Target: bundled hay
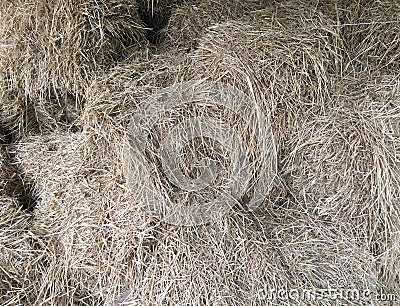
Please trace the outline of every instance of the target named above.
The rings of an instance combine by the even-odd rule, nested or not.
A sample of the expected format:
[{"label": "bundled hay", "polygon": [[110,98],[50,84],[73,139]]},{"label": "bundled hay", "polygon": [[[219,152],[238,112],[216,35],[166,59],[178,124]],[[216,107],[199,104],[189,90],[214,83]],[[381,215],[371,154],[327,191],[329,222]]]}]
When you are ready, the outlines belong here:
[{"label": "bundled hay", "polygon": [[[41,200],[35,212],[35,227],[48,229],[52,241],[48,243],[52,260],[41,275],[42,288],[36,296],[53,304],[84,303],[88,304],[111,303],[119,304],[125,299],[138,304],[194,305],[215,304],[243,305],[282,304],[280,300],[269,300],[268,289],[291,288],[301,290],[338,288],[375,291],[380,285],[377,276],[394,287],[395,274],[377,270],[373,261],[387,249],[377,231],[371,231],[376,215],[363,219],[361,205],[340,207],[327,201],[325,207],[318,196],[303,197],[305,187],[298,181],[304,165],[313,174],[315,156],[312,151],[299,156],[301,149],[307,151],[310,127],[328,130],[327,118],[313,127],[317,118],[323,119],[324,110],[335,110],[333,116],[343,128],[350,138],[361,133],[353,128],[345,129],[353,119],[387,156],[374,155],[391,175],[384,184],[376,184],[378,167],[368,182],[379,189],[366,194],[358,176],[348,181],[333,180],[332,187],[339,186],[337,193],[331,195],[339,200],[347,199],[348,185],[360,186],[359,194],[369,201],[367,208],[389,209],[380,198],[375,204],[373,196],[386,194],[381,188],[390,188],[392,196],[387,198],[394,203],[396,189],[393,164],[398,148],[396,143],[384,148],[372,135],[369,123],[380,136],[373,123],[380,118],[374,111],[363,111],[361,117],[356,117],[348,99],[344,109],[353,115],[344,118],[336,100],[330,100],[331,75],[340,63],[338,34],[325,26],[326,18],[308,9],[299,19],[299,6],[287,4],[277,7],[272,15],[270,10],[256,12],[238,21],[231,21],[211,28],[200,41],[198,50],[190,54],[171,53],[153,56],[146,50],[96,81],[87,93],[89,101],[80,122],[84,127],[84,134],[55,134],[45,137],[30,137],[17,146],[17,155],[25,176],[34,182]],[[171,85],[204,79],[224,83],[246,93],[271,121],[274,128],[280,166],[285,166],[279,175],[283,186],[275,188],[258,210],[251,212],[239,206],[213,223],[203,226],[182,228],[163,223],[143,210],[137,197],[139,190],[132,190],[127,182],[129,172],[123,171],[125,149],[129,140],[126,130],[145,100]],[[348,163],[359,173],[364,171],[364,159],[358,160],[342,151],[335,152],[338,161]],[[358,214],[357,228],[348,229],[346,216],[341,219],[338,215],[349,213]],[[340,303],[364,305],[367,301],[341,296]],[[387,224],[398,222],[395,210],[382,214]],[[387,252],[383,256],[393,271],[394,257]],[[399,118],[388,110],[382,120]],[[285,301],[288,305],[298,305],[299,301]],[[181,109],[171,118],[186,114]],[[328,134],[328,141],[338,134]],[[389,227],[381,227],[387,235]],[[361,145],[363,140],[360,136],[357,145]],[[312,305],[316,301],[303,301]],[[362,220],[368,224],[363,229]],[[142,177],[135,177],[139,184]]]},{"label": "bundled hay", "polygon": [[384,69],[390,73],[395,69],[399,69],[400,55],[400,2],[390,0],[384,1],[360,0],[356,1],[344,2],[341,7],[343,19],[343,36],[348,54],[350,58],[350,71],[354,68],[365,70],[371,70]]},{"label": "bundled hay", "polygon": [[29,1],[3,1],[0,5],[0,67],[1,71],[0,84],[2,91],[3,119],[11,129],[30,129],[32,124],[54,129],[65,121],[72,121],[84,99],[78,94],[83,92],[89,80],[102,69],[112,66],[115,61],[123,55],[125,49],[143,39],[144,34],[134,1],[126,0],[104,1],[92,1],[76,0],[48,2],[39,0]]},{"label": "bundled hay", "polygon": [[369,246],[371,253],[375,255],[381,268],[382,281],[390,292],[398,291],[399,270],[396,263],[400,253],[399,242],[400,217],[399,213],[400,185],[400,164],[399,160],[400,146],[400,84],[397,76],[385,76],[372,79],[367,77],[356,80],[345,80],[340,83],[335,105],[327,111],[326,115],[304,116],[297,132],[287,144],[289,152],[283,167],[283,176],[287,179],[288,185],[307,210],[323,218],[348,227],[347,232],[353,232],[355,236]]},{"label": "bundled hay", "polygon": [[205,32],[208,27],[230,20],[234,20],[243,17],[250,12],[260,9],[266,8],[267,4],[264,0],[249,0],[241,1],[237,0],[228,2],[219,0],[217,1],[213,0],[205,1],[192,0],[190,1],[185,1],[180,5],[173,8],[170,19],[166,27],[161,31],[159,35],[162,40],[161,49],[178,50],[190,49],[197,47],[198,41]]},{"label": "bundled hay", "polygon": [[[297,7],[279,8],[280,13],[286,12],[291,18],[293,24],[302,23],[301,30],[295,30],[288,22],[285,26],[293,32],[288,36],[266,10],[239,21],[226,23],[211,29],[201,42],[198,50],[192,54],[177,57],[175,53],[155,56],[144,50],[137,58],[117,67],[96,82],[89,92],[89,103],[81,120],[84,130],[82,135],[53,135],[45,138],[33,137],[18,145],[17,151],[24,174],[34,182],[41,201],[35,213],[36,222],[48,228],[55,238],[54,254],[58,287],[51,286],[55,279],[50,277],[43,282],[52,289],[41,293],[41,297],[56,303],[70,299],[85,301],[89,304],[97,301],[110,302],[120,294],[133,292],[133,298],[141,304],[162,302],[164,292],[166,304],[174,305],[186,302],[194,304],[216,303],[259,304],[261,297],[257,295],[264,285],[276,288],[285,284],[307,288],[332,286],[342,277],[349,280],[349,288],[365,289],[367,279],[374,288],[375,275],[367,254],[353,239],[333,230],[301,212],[299,204],[270,195],[270,200],[255,214],[242,212],[240,208],[220,219],[213,225],[183,229],[161,223],[139,205],[137,199],[137,190],[130,190],[122,169],[127,128],[138,106],[162,88],[193,80],[207,79],[226,83],[248,94],[255,105],[259,105],[266,115],[275,114],[274,125],[281,130],[290,130],[293,122],[282,119],[286,110],[292,118],[305,108],[325,104],[326,89],[330,87],[329,72],[335,69],[331,62],[339,59],[335,48],[330,45],[338,37],[327,29],[304,30],[305,25],[323,24],[322,16],[310,13],[302,20],[297,17]],[[288,122],[289,126],[280,126],[280,122]],[[278,146],[281,151],[282,144],[279,140]],[[243,43],[238,45],[238,36]]]},{"label": "bundled hay", "polygon": [[[142,96],[140,92],[134,95],[136,104],[146,99],[161,88],[170,86],[177,82],[206,78],[234,85],[238,89],[255,96],[257,103],[266,110],[273,112],[278,108],[293,114],[304,106],[321,106],[327,101],[334,76],[341,64],[340,48],[342,44],[338,33],[323,25],[329,24],[329,20],[311,8],[297,4],[285,3],[272,8],[254,12],[239,20],[226,22],[209,29],[200,41],[198,49],[188,55],[178,54],[171,51],[155,57],[152,61],[140,63],[129,61],[112,70],[106,80],[97,81],[98,92],[89,93],[94,99],[90,103],[92,108],[97,103],[108,103],[107,100],[116,101],[122,97],[124,101],[132,97],[131,88],[136,85],[147,91]],[[301,6],[303,14],[300,19],[298,13]]]}]

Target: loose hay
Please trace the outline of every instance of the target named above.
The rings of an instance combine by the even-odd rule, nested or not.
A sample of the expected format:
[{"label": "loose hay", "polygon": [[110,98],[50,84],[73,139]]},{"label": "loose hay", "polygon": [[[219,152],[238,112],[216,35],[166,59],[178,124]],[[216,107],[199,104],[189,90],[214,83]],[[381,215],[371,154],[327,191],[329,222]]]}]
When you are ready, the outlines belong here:
[{"label": "loose hay", "polygon": [[105,68],[112,66],[117,59],[124,56],[125,49],[143,39],[144,31],[139,18],[135,1],[126,0],[104,1],[79,0],[57,1],[50,3],[41,0],[27,1],[2,1],[0,8],[0,67],[1,71],[0,84],[2,92],[3,119],[11,129],[30,130],[32,123],[52,130],[64,120],[71,121],[75,117],[73,113],[78,112],[83,101],[82,96],[89,80]]}]

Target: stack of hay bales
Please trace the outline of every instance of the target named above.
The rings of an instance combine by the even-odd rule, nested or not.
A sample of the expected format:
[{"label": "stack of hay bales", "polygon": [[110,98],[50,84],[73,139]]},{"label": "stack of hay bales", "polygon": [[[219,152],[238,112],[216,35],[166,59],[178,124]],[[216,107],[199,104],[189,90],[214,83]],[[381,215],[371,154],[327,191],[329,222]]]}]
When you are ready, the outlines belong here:
[{"label": "stack of hay bales", "polygon": [[142,40],[145,35],[138,15],[135,1],[126,0],[104,1],[92,1],[74,0],[49,2],[40,0],[28,1],[23,0],[7,1],[0,3],[0,66],[1,74],[0,78],[2,109],[2,118],[8,129],[17,131],[17,136],[25,134],[28,130],[36,132],[56,129],[71,122],[76,118],[84,99],[84,92],[89,80],[103,69],[111,67],[123,54],[126,48]]},{"label": "stack of hay bales", "polygon": [[303,121],[291,140],[287,143],[290,153],[285,159],[283,174],[296,197],[308,211],[343,227],[342,230],[350,233],[367,246],[376,258],[381,279],[389,293],[398,292],[398,281],[400,272],[395,263],[399,259],[400,249],[399,231],[400,227],[400,184],[399,160],[400,144],[399,132],[400,124],[400,83],[397,75],[373,76],[365,75],[360,79],[344,79],[337,85],[335,102],[327,111],[326,115],[303,116]]},{"label": "stack of hay bales", "polygon": [[[132,304],[201,305],[317,304],[318,295],[309,301],[280,299],[270,291],[282,289],[313,290],[333,288],[377,291],[385,286],[390,294],[398,290],[400,245],[398,204],[400,197],[399,151],[400,118],[399,85],[396,75],[356,80],[346,79],[334,84],[343,64],[341,34],[346,32],[312,6],[290,2],[264,8],[260,1],[234,2],[231,7],[219,1],[190,2],[173,13],[162,48],[165,53],[157,55],[145,47],[97,79],[86,92],[87,83],[104,68],[112,65],[128,43],[143,37],[133,2],[119,0],[114,7],[102,1],[80,2],[72,1],[47,5],[35,1],[24,7],[20,2],[3,2],[0,32],[6,43],[0,51],[0,63],[4,68],[3,119],[9,129],[21,129],[21,136],[29,131],[54,131],[66,120],[75,121],[83,127],[83,132],[57,131],[44,136],[24,136],[14,149],[23,176],[34,185],[39,201],[32,216],[19,210],[15,201],[4,196],[7,212],[1,215],[0,254],[0,303],[7,305],[78,305],[121,304],[125,300]],[[131,189],[125,167],[125,149],[129,140],[126,130],[146,99],[171,85],[204,79],[231,85],[247,94],[264,113],[272,125],[278,154],[278,178],[266,201],[256,211],[250,212],[236,208],[213,224],[184,228],[166,224],[144,211],[138,200],[139,191]],[[394,43],[384,55],[385,64],[376,60],[379,51],[371,37],[381,25],[362,26],[360,42],[352,31],[346,47],[355,59],[386,68],[397,57]],[[326,302],[364,305],[372,300],[355,300],[352,295]],[[83,99],[83,94],[88,102],[81,117],[74,113]],[[28,29],[19,37],[7,34],[18,28]],[[366,58],[361,51],[366,44],[373,50]],[[190,53],[174,51],[195,47]],[[64,28],[61,15],[68,21]]]},{"label": "stack of hay bales", "polygon": [[[36,211],[32,230],[46,229],[51,240],[46,244],[52,256],[48,267],[40,272],[41,290],[36,291],[38,299],[45,299],[54,304],[80,301],[93,305],[99,302],[109,304],[122,293],[134,304],[162,303],[173,305],[185,302],[200,305],[204,304],[255,305],[270,298],[268,290],[288,287],[299,290],[326,289],[345,279],[347,288],[356,288],[374,291],[377,285],[376,274],[369,255],[355,239],[337,230],[326,222],[318,220],[289,201],[283,204],[272,203],[249,215],[238,211],[224,217],[216,223],[200,227],[183,228],[161,223],[146,213],[138,206],[121,170],[125,141],[121,125],[115,126],[116,121],[109,117],[107,134],[97,135],[95,142],[92,134],[53,135],[31,138],[17,146],[17,152],[26,176],[34,181],[41,199]],[[344,298],[341,302],[350,302]]]},{"label": "stack of hay bales", "polygon": [[[341,43],[338,34],[323,26],[330,22],[322,15],[292,4],[286,4],[252,13],[240,20],[223,23],[208,30],[194,53],[178,55],[174,52],[153,56],[145,50],[140,51],[136,58],[119,65],[97,81],[88,92],[88,104],[80,121],[84,129],[83,133],[69,133],[27,138],[15,148],[25,176],[34,182],[41,200],[35,212],[35,228],[45,228],[51,233],[52,275],[46,270],[42,275],[43,287],[52,289],[39,291],[40,298],[55,304],[76,301],[88,304],[99,302],[110,303],[121,294],[133,303],[177,305],[182,304],[202,305],[207,304],[258,305],[267,299],[265,290],[285,287],[310,290],[342,286],[337,281],[346,280],[345,288],[374,291],[379,286],[376,269],[368,248],[339,218],[328,219],[319,212],[330,209],[329,205],[315,209],[303,204],[320,203],[318,198],[306,202],[301,196],[304,185],[297,189],[295,169],[298,159],[290,155],[290,150],[298,151],[310,143],[301,133],[328,110],[338,107],[330,95],[332,79],[341,60],[339,53]],[[126,129],[143,101],[167,86],[200,79],[206,79],[229,84],[248,94],[269,118],[274,128],[279,160],[281,186],[277,197],[273,191],[268,201],[253,213],[236,210],[212,224],[198,227],[182,228],[162,223],[142,210],[127,182],[127,174],[123,170],[124,157],[123,150],[127,142]],[[354,168],[364,172],[363,160],[348,160]],[[366,301],[354,301],[342,296],[341,302],[361,305]],[[357,209],[342,210],[332,205],[332,212],[339,214]],[[298,305],[299,301],[284,301],[291,305]],[[359,181],[357,176],[352,183],[357,188]],[[282,201],[282,193],[290,194]],[[364,196],[364,190],[358,190],[360,195]],[[348,192],[345,187],[337,191]],[[304,12],[301,19],[298,12]]]}]

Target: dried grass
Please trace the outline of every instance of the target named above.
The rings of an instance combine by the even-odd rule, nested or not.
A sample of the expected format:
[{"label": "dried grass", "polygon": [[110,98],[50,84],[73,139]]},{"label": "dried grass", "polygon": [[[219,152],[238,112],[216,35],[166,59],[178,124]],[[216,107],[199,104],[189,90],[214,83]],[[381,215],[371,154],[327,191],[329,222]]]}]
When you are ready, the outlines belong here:
[{"label": "dried grass", "polygon": [[[108,147],[108,159],[102,160],[96,159],[96,164],[84,153],[83,136],[79,134],[56,134],[43,137],[33,137],[18,145],[16,151],[26,178],[34,182],[40,200],[35,210],[35,223],[33,228],[39,230],[45,227],[51,234],[52,240],[47,247],[52,249],[51,253],[52,259],[51,266],[42,272],[41,279],[42,290],[37,293],[37,300],[45,300],[54,305],[65,305],[72,303],[79,305],[97,305],[104,303],[109,305],[126,278],[140,275],[146,252],[153,240],[150,220],[132,201],[124,182],[119,155],[123,143],[118,141],[117,134],[113,132],[114,140]],[[102,149],[93,144],[93,150]]]},{"label": "dried grass", "polygon": [[375,71],[380,69],[390,73],[399,70],[400,54],[400,2],[391,0],[383,1],[359,0],[357,1],[344,2],[341,8],[342,12],[343,38],[346,43],[346,49],[349,56],[349,69],[350,73],[353,69],[362,70]]},{"label": "dried grass", "polygon": [[[222,219],[216,224],[194,229],[169,228],[160,233],[154,250],[144,272],[143,281],[139,283],[126,283],[129,289],[119,301],[129,301],[131,305],[137,304],[194,305],[282,305],[299,305],[300,301],[273,299],[269,290],[284,288],[310,290],[317,288],[336,287],[339,280],[346,279],[348,288],[368,288],[373,291],[376,283],[366,254],[352,244],[346,244],[352,240],[324,224],[318,223],[295,210],[276,209],[262,212],[253,221],[240,214]],[[365,303],[344,298],[339,302],[354,305]],[[304,301],[305,305],[318,305],[318,301]]]},{"label": "dried grass", "polygon": [[125,0],[106,1],[76,0],[47,2],[38,0],[26,1],[7,1],[0,3],[0,68],[1,72],[0,83],[2,91],[3,120],[11,129],[30,130],[32,122],[37,121],[43,128],[53,129],[64,122],[58,120],[61,115],[63,120],[71,120],[71,113],[78,112],[83,101],[82,96],[89,80],[102,70],[113,65],[118,58],[123,57],[127,48],[143,39],[144,31],[139,18],[135,1]]},{"label": "dried grass", "polygon": [[[106,77],[96,82],[95,89],[89,89],[90,104],[87,108],[102,108],[101,104],[119,103],[134,99],[134,103],[138,104],[159,90],[179,82],[197,79],[207,79],[230,84],[250,95],[254,95],[258,105],[266,111],[274,114],[279,109],[291,113],[297,113],[301,107],[323,106],[329,99],[332,86],[342,61],[340,50],[342,44],[338,32],[323,26],[330,21],[311,8],[303,7],[301,19],[298,14],[300,8],[298,4],[282,4],[272,9],[258,10],[239,20],[222,23],[208,29],[199,42],[198,48],[188,54],[172,51],[153,56],[151,61],[140,63],[129,60],[112,69]],[[140,87],[143,92],[132,93],[132,87]],[[142,51],[141,53],[151,55],[151,51]],[[107,111],[112,111],[110,105]]]},{"label": "dried grass", "polygon": [[243,17],[250,12],[267,7],[267,3],[273,1],[257,0],[248,0],[242,1],[236,0],[228,2],[219,0],[208,0],[206,1],[193,0],[189,1],[184,1],[179,5],[174,6],[168,24],[159,34],[161,42],[160,50],[189,50],[197,47],[198,42],[209,27],[214,25]]},{"label": "dried grass", "polygon": [[[285,287],[308,290],[333,286],[342,280],[346,280],[346,287],[374,291],[377,287],[376,272],[370,256],[355,239],[337,230],[328,222],[321,222],[291,203],[272,202],[254,213],[235,212],[222,218],[216,223],[201,227],[182,228],[159,223],[137,206],[121,171],[122,155],[125,138],[121,138],[122,126],[117,126],[111,131],[112,122],[107,122],[109,135],[98,135],[95,143],[90,135],[54,135],[43,138],[36,137],[18,145],[16,149],[26,176],[35,181],[38,193],[42,199],[35,213],[33,228],[47,228],[53,241],[47,243],[47,248],[52,250],[50,266],[40,272],[41,289],[37,294],[38,300],[45,300],[52,304],[83,303],[90,305],[101,303],[109,304],[125,293],[124,297],[141,305],[155,304],[180,305],[228,304],[233,305],[258,305],[268,289]],[[352,303],[351,299],[342,298],[342,302]],[[110,137],[114,141],[106,141],[104,137]],[[354,305],[365,303],[354,301]],[[43,164],[50,165],[44,169]]]},{"label": "dried grass", "polygon": [[0,305],[20,305],[24,303],[24,296],[28,294],[33,284],[31,280],[36,281],[35,277],[36,271],[31,271],[34,264],[38,259],[37,253],[29,244],[29,235],[27,230],[30,220],[30,215],[21,211],[17,198],[10,195],[6,191],[11,175],[7,159],[8,157],[4,148],[0,145]]},{"label": "dried grass", "polygon": [[[373,256],[365,243],[340,220],[325,220],[318,211],[304,206],[302,198],[296,196],[297,189],[289,190],[295,183],[285,180],[284,171],[265,204],[253,214],[237,209],[214,224],[203,227],[179,228],[161,223],[143,211],[135,200],[135,190],[130,190],[122,169],[127,128],[133,115],[142,102],[164,87],[195,79],[207,79],[230,84],[252,96],[252,101],[260,106],[270,118],[275,128],[280,161],[290,160],[290,144],[307,146],[307,135],[293,133],[300,126],[309,127],[313,120],[336,105],[328,90],[332,88],[331,76],[336,70],[335,61],[340,62],[336,44],[340,44],[337,34],[320,26],[327,22],[311,12],[302,19],[297,18],[298,8],[281,6],[279,12],[291,12],[285,17],[288,36],[278,22],[272,24],[267,10],[254,13],[240,21],[231,21],[210,29],[200,42],[198,50],[189,54],[175,54],[152,55],[149,50],[142,50],[133,58],[117,67],[94,83],[87,94],[89,102],[80,121],[84,128],[84,134],[58,135],[30,138],[18,145],[17,151],[24,174],[35,183],[37,192],[42,200],[35,213],[36,223],[47,227],[54,237],[54,267],[58,285],[52,277],[45,278],[44,287],[50,289],[41,292],[41,298],[57,303],[74,300],[92,304],[98,301],[110,303],[121,294],[139,304],[196,305],[217,303],[233,305],[258,305],[262,297],[257,296],[264,286],[278,288],[287,284],[291,287],[307,289],[334,286],[341,279],[345,279],[349,288],[376,290],[380,286]],[[366,301],[352,301],[344,299],[340,302],[361,305]],[[345,156],[344,163],[352,163],[351,157]],[[297,30],[293,24],[300,22],[303,26]],[[303,30],[305,25],[312,26],[314,30]],[[301,113],[315,116],[309,118]]]},{"label": "dried grass", "polygon": [[283,162],[283,175],[296,198],[307,210],[323,219],[337,223],[344,231],[349,232],[369,248],[376,258],[380,271],[381,280],[388,291],[398,292],[399,270],[395,263],[399,258],[399,233],[400,217],[399,213],[400,185],[400,140],[399,136],[400,118],[400,83],[397,75],[388,75],[346,80],[342,80],[338,85],[335,103],[322,115],[303,114],[299,120],[299,125],[291,140],[287,143],[289,154]]},{"label": "dried grass", "polygon": [[[78,121],[84,133],[55,133],[45,136],[28,136],[14,146],[19,165],[27,181],[33,182],[39,201],[29,225],[11,213],[6,217],[14,226],[0,233],[0,246],[13,255],[0,263],[1,272],[13,264],[24,269],[7,274],[0,290],[9,304],[46,305],[120,305],[125,300],[134,305],[261,305],[299,305],[299,301],[266,301],[263,290],[284,288],[309,290],[344,287],[350,289],[397,292],[400,272],[397,267],[400,251],[398,203],[400,198],[399,184],[400,112],[398,75],[366,77],[363,73],[356,79],[336,80],[341,73],[343,43],[340,38],[341,29],[325,25],[335,23],[311,7],[288,2],[210,27],[197,38],[196,49],[189,53],[171,51],[156,55],[146,48],[136,50],[132,57],[95,80],[85,95],[88,102]],[[249,95],[253,103],[260,107],[272,124],[278,153],[278,177],[264,204],[252,213],[238,206],[215,223],[204,226],[181,228],[161,222],[144,211],[137,198],[140,190],[132,190],[126,168],[127,128],[144,101],[162,89],[175,84],[204,79],[231,85]],[[351,299],[344,296],[338,301],[327,301],[326,304],[364,305],[372,301]],[[304,301],[304,305],[320,305],[319,301]],[[21,245],[23,255],[15,254]],[[144,176],[137,176],[139,185]]]}]

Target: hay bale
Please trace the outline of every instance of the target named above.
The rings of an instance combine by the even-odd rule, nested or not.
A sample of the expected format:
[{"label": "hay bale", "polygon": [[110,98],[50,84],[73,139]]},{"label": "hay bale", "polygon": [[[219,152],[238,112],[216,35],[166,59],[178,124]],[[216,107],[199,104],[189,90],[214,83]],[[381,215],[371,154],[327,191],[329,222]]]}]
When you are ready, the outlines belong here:
[{"label": "hay bale", "polygon": [[259,107],[270,120],[274,129],[276,146],[280,157],[288,154],[285,142],[292,134],[301,113],[307,110],[319,113],[324,111],[325,104],[330,105],[331,74],[336,68],[334,62],[340,62],[340,57],[332,42],[339,38],[330,30],[317,27],[313,30],[293,29],[297,22],[312,28],[314,24],[324,24],[325,17],[307,10],[302,20],[297,17],[298,5],[287,5],[278,7],[280,15],[291,21],[285,24],[288,32],[283,32],[278,22],[270,24],[274,19],[269,16],[270,10],[254,12],[241,20],[228,22],[212,28],[203,37],[197,50],[189,54],[178,53],[174,52],[150,56],[149,60],[132,61],[121,64],[95,83],[88,91],[89,102],[82,118],[82,124],[86,133],[92,138],[91,143],[101,144],[96,155],[107,154],[108,141],[113,139],[115,126],[119,127],[119,133],[124,133],[137,107],[162,89],[177,84],[198,80],[206,80],[219,82],[230,85],[251,97],[252,102]]},{"label": "hay bale", "polygon": [[180,5],[173,7],[169,21],[165,28],[158,34],[161,41],[161,50],[165,49],[172,50],[189,50],[198,46],[198,41],[210,26],[244,17],[248,13],[256,10],[265,8],[267,5],[266,1],[260,0],[249,0],[241,1],[237,0],[228,2],[211,0],[205,1],[192,0],[184,2]]},{"label": "hay bale", "polygon": [[[66,283],[62,283],[62,277],[59,276],[66,272],[60,268],[55,261],[54,254],[54,233],[47,231],[46,227],[42,226],[34,226],[35,222],[31,214],[21,210],[19,203],[15,199],[1,195],[0,200],[1,207],[0,212],[0,301],[1,305],[13,306],[16,305],[45,305],[55,300],[61,305],[72,304],[75,302],[69,297],[65,297],[64,292],[70,290],[74,289]],[[58,293],[58,299],[51,298],[54,292]],[[50,297],[47,301],[44,297]]]},{"label": "hay bale", "polygon": [[76,0],[48,2],[39,0],[29,1],[2,1],[0,9],[0,40],[2,44],[0,50],[0,65],[1,71],[0,84],[2,91],[3,120],[12,129],[30,129],[32,124],[43,128],[53,129],[64,122],[73,120],[83,101],[84,91],[90,79],[103,69],[110,67],[122,56],[126,48],[144,38],[144,31],[138,16],[136,2],[128,0],[102,1],[88,1]]},{"label": "hay bale", "polygon": [[[173,50],[160,55],[154,56],[152,60],[141,63],[129,61],[122,63],[114,69],[104,78],[97,81],[88,94],[90,101],[88,108],[97,108],[103,105],[117,103],[122,98],[125,102],[133,97],[136,104],[145,100],[160,89],[173,85],[174,83],[199,79],[206,79],[219,81],[233,85],[241,91],[255,96],[257,103],[264,109],[273,113],[278,109],[293,113],[306,106],[321,106],[327,101],[334,77],[341,65],[340,47],[341,43],[338,32],[323,26],[329,22],[312,8],[303,9],[301,19],[298,14],[300,6],[296,4],[286,3],[276,7],[272,15],[270,9],[260,10],[236,21],[229,21],[208,29],[200,41],[198,49],[189,54],[177,53]],[[144,92],[132,93],[131,87],[142,87]]]},{"label": "hay bale", "polygon": [[399,207],[400,191],[399,185],[400,177],[398,156],[400,147],[399,135],[400,97],[400,86],[397,76],[368,77],[352,80],[344,80],[338,85],[336,103],[328,109],[326,115],[317,115],[305,114],[291,140],[287,142],[289,154],[285,159],[282,172],[290,188],[305,209],[323,218],[339,224],[347,224],[348,229],[342,230],[351,232],[368,246],[376,257],[381,270],[381,280],[391,293],[398,291],[399,270],[394,262],[398,260],[400,252],[398,234],[400,223]]},{"label": "hay bale", "polygon": [[[131,279],[140,274],[154,239],[150,218],[133,202],[129,191],[126,187],[121,167],[120,153],[123,142],[117,137],[108,145],[106,159],[94,161],[85,154],[86,147],[83,134],[54,134],[44,137],[32,137],[16,145],[16,151],[20,166],[27,180],[33,181],[40,200],[34,212],[34,230],[46,229],[51,233],[52,241],[48,243],[52,261],[41,274],[43,289],[37,293],[38,299],[47,300],[55,305],[65,305],[72,301],[94,305],[105,304],[109,305],[125,283],[125,279]],[[101,145],[92,144],[90,154],[101,149]],[[117,136],[114,131],[111,136]]]},{"label": "hay bale", "polygon": [[[261,106],[265,113],[273,116],[273,124],[279,135],[290,135],[287,130],[295,130],[299,114],[307,110],[320,112],[325,103],[329,104],[330,73],[334,72],[336,67],[331,62],[340,62],[340,56],[331,42],[338,40],[338,35],[321,27],[326,22],[323,16],[307,11],[305,18],[299,20],[297,6],[281,6],[279,12],[290,12],[291,19],[285,15],[292,23],[286,23],[287,31],[291,29],[290,36],[276,23],[271,25],[271,17],[268,10],[254,13],[239,21],[231,21],[210,29],[202,38],[198,50],[186,55],[173,53],[151,56],[148,61],[135,61],[119,65],[95,84],[89,91],[89,101],[82,119],[88,143],[88,155],[95,160],[108,160],[109,148],[114,139],[120,139],[141,103],[162,89],[175,84],[200,79],[216,80],[233,86],[252,96],[253,102]],[[260,259],[265,265],[257,271],[265,275],[261,279],[268,284],[268,275],[277,278],[277,284],[283,284],[287,278],[300,283],[300,274],[278,274],[281,268],[277,257],[266,259],[265,254],[275,254],[279,248],[261,246],[256,256],[250,260],[249,256],[242,261],[235,257],[235,242],[222,240],[221,245],[216,237],[221,237],[216,233],[227,233],[225,226],[232,228],[232,235],[237,235],[233,241],[250,241],[243,248],[245,253],[258,247],[256,241],[270,241],[264,235],[269,232],[268,221],[278,231],[296,227],[285,214],[279,218],[268,215],[279,214],[281,199],[280,193],[277,197],[270,195],[270,202],[264,205],[273,212],[264,211],[262,215],[267,221],[260,226],[265,233],[254,233],[249,225],[239,227],[235,218],[248,218],[242,214],[226,216],[213,228],[183,230],[175,229],[159,229],[161,244],[156,245],[156,254],[151,261],[146,263],[145,282],[135,279],[127,283],[127,287],[133,289],[133,298],[137,303],[162,302],[161,292],[166,292],[171,304],[178,303],[179,297],[199,303],[218,302],[218,296],[224,295],[235,277],[228,273],[236,269],[244,274],[237,283],[236,292],[228,291],[228,300],[232,303],[235,299],[244,304],[258,303],[253,295],[261,284],[246,271],[250,264]],[[317,263],[315,272],[309,271],[314,286],[320,285],[316,271],[320,269],[332,277],[331,283],[344,269],[334,265],[343,259],[341,246],[324,247],[330,244],[324,235],[326,228],[318,223],[324,251],[317,251],[312,248],[317,246],[304,237],[305,249],[295,251],[291,243],[286,247],[294,252],[311,251],[308,255],[304,255],[305,261],[315,259],[316,254],[335,253],[338,257],[329,259],[326,267]],[[215,256],[220,253],[227,254],[228,258],[224,263],[226,275],[217,264],[222,261]],[[292,203],[282,202],[301,215],[300,202]],[[196,285],[189,285],[188,274],[195,275]],[[277,138],[282,157],[285,150],[283,141]],[[364,258],[359,251],[350,251],[358,254],[348,261]],[[346,238],[356,245],[360,243],[349,234]],[[304,26],[299,30],[292,29],[299,21]],[[288,234],[287,241],[293,241],[296,233]],[[305,24],[315,30],[304,30]],[[356,287],[360,289],[364,287],[359,282]],[[356,268],[352,269],[355,275],[359,275]],[[270,268],[276,273],[267,274]],[[158,288],[156,293],[149,288]],[[343,239],[331,238],[336,242]],[[368,278],[375,278],[373,272]],[[158,279],[167,279],[163,283]],[[348,263],[354,267],[358,264]],[[206,296],[210,300],[202,300]],[[173,235],[170,241],[168,235]]]}]

